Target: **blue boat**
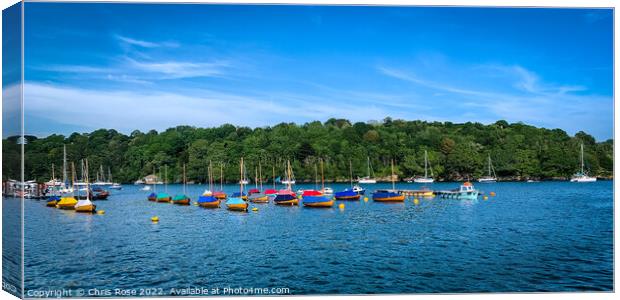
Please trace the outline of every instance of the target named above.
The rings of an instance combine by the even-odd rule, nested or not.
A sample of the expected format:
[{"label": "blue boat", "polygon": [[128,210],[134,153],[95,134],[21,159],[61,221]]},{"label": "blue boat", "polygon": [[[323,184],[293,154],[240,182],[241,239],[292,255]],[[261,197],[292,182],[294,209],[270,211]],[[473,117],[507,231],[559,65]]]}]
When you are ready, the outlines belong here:
[{"label": "blue boat", "polygon": [[397,191],[380,190],[373,193],[373,201],[394,202],[402,202],[406,199],[404,195],[397,192]]},{"label": "blue boat", "polygon": [[199,196],[198,200],[197,201],[198,205],[202,207],[212,208],[216,208],[219,207],[220,203],[220,199],[219,199],[214,196]]},{"label": "blue boat", "polygon": [[351,189],[344,189],[346,190],[340,192],[336,192],[334,196],[335,196],[336,200],[359,200],[361,196],[358,192],[356,192]]},{"label": "blue boat", "polygon": [[334,203],[334,200],[324,196],[304,196],[302,199],[303,205],[307,207],[332,207]]}]

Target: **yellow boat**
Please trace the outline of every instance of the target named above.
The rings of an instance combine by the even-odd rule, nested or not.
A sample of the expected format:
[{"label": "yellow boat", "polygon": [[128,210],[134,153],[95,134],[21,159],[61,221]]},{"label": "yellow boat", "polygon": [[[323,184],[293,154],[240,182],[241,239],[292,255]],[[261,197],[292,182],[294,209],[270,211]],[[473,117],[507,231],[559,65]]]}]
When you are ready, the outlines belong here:
[{"label": "yellow boat", "polygon": [[199,206],[206,208],[219,208],[220,206],[220,202],[221,202],[218,198],[216,201],[206,202],[198,202]]},{"label": "yellow boat", "polygon": [[295,199],[279,201],[275,201],[273,202],[277,205],[283,205],[288,206],[299,205],[299,201],[296,197]]},{"label": "yellow boat", "polygon": [[250,196],[250,202],[257,203],[268,203],[269,201],[269,197],[266,195],[264,195],[260,194],[262,195],[257,195],[254,197]]},{"label": "yellow boat", "polygon": [[250,204],[243,202],[245,203],[227,203],[227,208],[228,210],[237,211],[246,211],[249,205]]},{"label": "yellow boat", "polygon": [[75,206],[75,211],[78,212],[87,212],[91,213],[96,211],[96,205],[95,205],[89,200],[80,200]]},{"label": "yellow boat", "polygon": [[75,209],[75,205],[77,204],[78,200],[74,199],[76,198],[72,196],[70,197],[62,197],[60,201],[56,204],[56,207],[60,209],[73,210]]},{"label": "yellow boat", "polygon": [[401,194],[395,195],[391,193],[382,193],[379,195],[373,196],[373,201],[384,202],[404,202],[405,200],[405,196]]}]

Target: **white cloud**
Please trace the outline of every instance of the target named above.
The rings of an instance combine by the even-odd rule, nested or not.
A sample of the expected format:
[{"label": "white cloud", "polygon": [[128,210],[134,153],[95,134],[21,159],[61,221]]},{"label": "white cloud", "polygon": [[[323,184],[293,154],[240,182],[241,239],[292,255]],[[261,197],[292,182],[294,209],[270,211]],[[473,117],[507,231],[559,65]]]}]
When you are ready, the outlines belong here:
[{"label": "white cloud", "polygon": [[160,43],[146,41],[144,40],[140,40],[132,38],[119,35],[115,35],[115,37],[125,44],[147,48],[168,47],[178,47],[178,44],[174,42],[158,42]]},{"label": "white cloud", "polygon": [[140,72],[151,74],[160,74],[164,76],[160,79],[175,79],[184,78],[207,77],[216,77],[224,75],[224,69],[231,65],[225,61],[204,62],[196,63],[192,62],[172,61],[153,61],[149,62],[143,61],[138,61],[130,58],[126,58],[130,65],[130,67]]}]

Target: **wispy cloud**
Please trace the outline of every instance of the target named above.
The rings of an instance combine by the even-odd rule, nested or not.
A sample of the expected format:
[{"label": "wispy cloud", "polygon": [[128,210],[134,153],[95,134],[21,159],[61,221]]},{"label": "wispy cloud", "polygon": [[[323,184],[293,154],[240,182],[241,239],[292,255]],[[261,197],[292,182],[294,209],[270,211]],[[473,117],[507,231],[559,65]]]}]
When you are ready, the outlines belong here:
[{"label": "wispy cloud", "polygon": [[202,62],[165,61],[139,61],[129,58],[125,58],[129,63],[130,67],[141,72],[152,74],[160,74],[164,76],[160,79],[175,79],[184,78],[207,77],[216,77],[223,76],[226,68],[230,67],[230,63],[224,61]]},{"label": "wispy cloud", "polygon": [[169,47],[173,47],[171,48],[177,47],[180,45],[179,44],[175,42],[154,42],[143,40],[136,39],[120,35],[115,35],[116,38],[120,41],[125,44],[146,48]]},{"label": "wispy cloud", "polygon": [[[445,73],[443,82],[439,82],[422,78],[402,69],[380,66],[376,68],[380,73],[392,78],[411,83],[416,87],[428,89],[439,98],[433,101],[442,101],[440,107],[460,109],[463,113],[470,113],[470,120],[499,119],[505,119],[513,122],[522,121],[540,126],[555,128],[559,127],[573,133],[586,129],[593,129],[595,134],[603,134],[609,131],[613,123],[612,105],[613,101],[610,97],[598,95],[590,95],[576,92],[586,91],[587,87],[571,85],[557,85],[544,82],[537,74],[520,66],[510,66],[488,65],[474,67],[468,75],[470,82],[478,82],[478,85],[470,85],[463,87],[454,83],[455,74]],[[495,72],[495,79],[490,79],[479,74],[483,68]],[[494,86],[493,91],[484,87],[489,85]]]}]

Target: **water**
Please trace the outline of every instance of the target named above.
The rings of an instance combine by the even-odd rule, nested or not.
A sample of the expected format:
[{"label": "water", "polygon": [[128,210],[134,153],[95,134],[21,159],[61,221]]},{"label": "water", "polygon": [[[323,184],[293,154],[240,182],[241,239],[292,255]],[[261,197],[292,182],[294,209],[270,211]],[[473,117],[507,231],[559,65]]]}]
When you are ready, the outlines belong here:
[{"label": "water", "polygon": [[[25,291],[53,288],[78,289],[116,289],[162,288],[154,292],[169,295],[172,288],[200,287],[287,288],[291,294],[442,293],[465,292],[604,291],[613,290],[613,210],[612,181],[587,184],[560,182],[477,184],[477,189],[498,194],[486,200],[468,201],[440,199],[421,199],[418,206],[410,198],[404,203],[344,202],[347,208],[315,209],[300,207],[282,207],[271,204],[252,204],[259,212],[231,212],[223,208],[211,210],[198,207],[149,202],[139,187],[127,185],[120,191],[113,191],[108,201],[97,201],[98,209],[105,209],[105,215],[88,215],[45,207],[45,201],[26,200]],[[189,185],[189,194],[194,201],[205,187]],[[457,188],[458,183],[435,183],[433,189]],[[168,186],[171,194],[181,190],[181,186]],[[420,185],[402,183],[399,188],[414,188]],[[150,220],[151,216],[159,216],[160,222],[154,225]],[[390,186],[378,184],[366,186],[373,189]],[[349,186],[332,184],[335,191]],[[239,187],[231,185],[225,188],[230,193]]]}]

